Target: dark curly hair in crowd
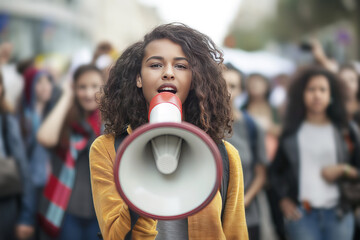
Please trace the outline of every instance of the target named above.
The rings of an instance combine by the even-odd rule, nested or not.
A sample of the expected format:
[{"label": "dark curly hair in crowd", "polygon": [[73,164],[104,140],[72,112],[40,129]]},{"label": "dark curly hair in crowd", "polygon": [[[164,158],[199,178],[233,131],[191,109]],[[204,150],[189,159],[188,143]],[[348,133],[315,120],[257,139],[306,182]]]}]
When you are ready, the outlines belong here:
[{"label": "dark curly hair in crowd", "polygon": [[313,77],[320,76],[324,76],[327,80],[330,87],[331,101],[326,111],[327,115],[330,120],[337,128],[342,129],[346,128],[348,120],[345,106],[344,101],[345,94],[343,85],[337,77],[332,73],[324,69],[320,68],[309,68],[303,70],[297,74],[296,74],[292,84],[290,87],[288,95],[288,104],[287,109],[285,115],[285,120],[283,133],[283,137],[294,133],[297,131],[303,121],[305,120],[307,111],[304,101],[304,93],[307,86],[309,82]]},{"label": "dark curly hair in crowd", "polygon": [[185,121],[193,124],[205,131],[215,142],[219,142],[224,136],[224,134],[231,132],[229,95],[227,90],[225,81],[222,76],[222,69],[223,55],[211,39],[207,36],[183,24],[177,23],[172,23],[159,26],[145,36],[143,40],[136,43],[127,48],[120,57],[110,71],[109,79],[103,90],[103,94],[100,100],[100,109],[102,114],[102,118],[105,123],[105,133],[121,134],[129,125],[134,129],[148,122],[147,118],[148,112],[147,104],[141,89],[136,86],[136,78],[141,70],[141,65],[144,55],[146,46],[152,41],[160,39],[168,39],[181,46],[184,53],[188,59],[192,73],[191,89],[186,100],[183,105]]}]

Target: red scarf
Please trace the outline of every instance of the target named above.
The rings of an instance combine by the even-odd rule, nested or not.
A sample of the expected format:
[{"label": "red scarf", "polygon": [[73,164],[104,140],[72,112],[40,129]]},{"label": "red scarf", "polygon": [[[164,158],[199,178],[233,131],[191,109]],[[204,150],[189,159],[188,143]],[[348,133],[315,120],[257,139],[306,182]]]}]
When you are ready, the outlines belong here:
[{"label": "red scarf", "polygon": [[87,148],[89,149],[92,143],[101,132],[101,124],[99,110],[96,110],[89,115],[83,122],[76,122],[71,125],[70,143],[65,155],[61,154],[62,158],[57,154],[53,154],[53,161],[57,161],[54,166],[44,190],[39,215],[40,224],[43,228],[51,237],[55,237],[59,234],[63,220],[69,201],[75,180],[76,172],[75,164],[79,153]]}]

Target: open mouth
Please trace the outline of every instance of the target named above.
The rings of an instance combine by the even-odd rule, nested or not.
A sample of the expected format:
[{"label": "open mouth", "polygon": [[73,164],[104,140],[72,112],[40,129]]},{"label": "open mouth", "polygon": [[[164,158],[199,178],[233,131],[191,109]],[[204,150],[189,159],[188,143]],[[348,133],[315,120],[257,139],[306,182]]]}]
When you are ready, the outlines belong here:
[{"label": "open mouth", "polygon": [[174,94],[176,94],[177,90],[177,88],[173,85],[172,84],[170,85],[166,84],[165,86],[165,84],[163,85],[158,89],[158,93],[165,92],[170,92]]}]

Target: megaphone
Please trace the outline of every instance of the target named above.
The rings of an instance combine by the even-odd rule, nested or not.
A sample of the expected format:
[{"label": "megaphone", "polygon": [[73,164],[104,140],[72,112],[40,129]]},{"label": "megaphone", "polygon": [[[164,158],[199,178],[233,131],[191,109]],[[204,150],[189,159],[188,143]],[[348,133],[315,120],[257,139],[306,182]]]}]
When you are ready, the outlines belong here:
[{"label": "megaphone", "polygon": [[185,218],[198,212],[206,206],[214,197],[220,186],[222,174],[222,158],[217,146],[209,136],[201,129],[191,124],[182,121],[182,105],[180,100],[175,94],[168,92],[163,92],[158,94],[151,100],[149,108],[149,122],[135,130],[123,140],[117,151],[114,173],[116,186],[121,197],[130,208],[141,216],[162,220],[172,220]]}]

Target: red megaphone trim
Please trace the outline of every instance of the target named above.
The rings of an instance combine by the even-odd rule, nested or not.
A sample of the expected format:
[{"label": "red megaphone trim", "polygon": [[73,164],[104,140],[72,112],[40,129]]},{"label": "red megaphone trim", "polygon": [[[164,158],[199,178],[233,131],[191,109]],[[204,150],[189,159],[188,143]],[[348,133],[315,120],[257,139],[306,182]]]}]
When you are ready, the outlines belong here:
[{"label": "red megaphone trim", "polygon": [[153,97],[150,103],[148,117],[149,122],[150,120],[150,116],[151,112],[156,105],[163,103],[170,103],[176,106],[179,110],[181,114],[181,120],[182,118],[182,105],[181,101],[175,94],[168,92],[160,92],[162,93],[158,93],[155,97]]}]

